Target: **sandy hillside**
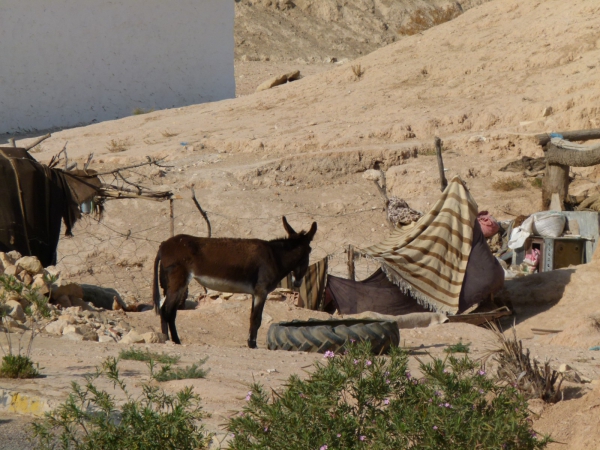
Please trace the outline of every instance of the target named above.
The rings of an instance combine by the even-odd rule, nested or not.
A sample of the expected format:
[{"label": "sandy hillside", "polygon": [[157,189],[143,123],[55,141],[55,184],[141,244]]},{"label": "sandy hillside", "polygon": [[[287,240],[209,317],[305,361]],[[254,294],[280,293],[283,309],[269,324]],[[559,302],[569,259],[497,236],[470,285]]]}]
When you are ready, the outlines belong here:
[{"label": "sandy hillside", "polygon": [[435,25],[452,19],[470,8],[488,0],[470,0],[459,2],[444,0],[393,0],[389,1],[355,0],[238,0],[236,4],[236,22],[235,26],[236,60],[251,61],[295,61],[299,63],[331,62],[358,57],[397,40],[406,35],[415,34]]},{"label": "sandy hillside", "polygon": [[[313,219],[319,223],[312,259],[330,256],[330,272],[345,275],[345,245],[366,246],[383,238],[388,232],[380,199],[373,183],[362,178],[364,170],[378,166],[386,170],[390,194],[405,198],[415,209],[426,210],[439,195],[436,160],[431,151],[434,135],[444,139],[444,160],[449,176],[462,175],[482,210],[487,209],[501,220],[538,210],[542,192],[523,177],[523,187],[509,192],[496,192],[491,186],[496,179],[522,176],[497,171],[505,164],[524,155],[542,156],[531,135],[541,132],[600,127],[600,3],[587,0],[561,1],[497,0],[471,8],[453,20],[412,36],[397,36],[397,41],[354,61],[342,64],[305,66],[295,59],[307,57],[298,53],[292,60],[238,62],[235,75],[244,89],[241,98],[157,112],[55,133],[34,156],[45,162],[68,142],[69,158],[82,162],[93,151],[92,168],[101,171],[142,161],[148,156],[164,158],[164,166],[135,169],[130,179],[158,189],[171,189],[183,198],[175,202],[175,232],[204,235],[206,227],[189,198],[192,184],[200,203],[208,211],[215,236],[268,238],[283,235],[280,216],[285,214],[294,227],[307,229]],[[501,297],[512,302],[517,312],[517,331],[535,356],[573,365],[592,381],[600,378],[597,354],[587,349],[599,339],[596,317],[599,311],[594,287],[598,277],[598,263],[508,282]],[[63,273],[74,280],[112,286],[136,300],[149,301],[151,266],[158,244],[169,236],[168,204],[124,200],[108,203],[102,223],[86,218],[75,229],[75,238],[61,240],[59,251]],[[539,431],[557,433],[559,443],[550,448],[585,449],[600,441],[597,418],[598,393],[586,384],[572,389],[563,402],[545,408],[536,426]],[[247,311],[232,302],[231,307],[215,306],[182,314],[182,327],[190,332],[191,345],[244,346]],[[410,331],[404,334],[411,346],[441,346],[465,336],[479,342],[479,328],[470,335],[469,326]],[[250,94],[264,77],[295,68],[307,71],[301,80],[256,94]],[[593,169],[575,169],[572,193],[595,188],[600,172]],[[317,8],[297,0],[295,8],[278,12],[278,18],[305,23],[293,14],[316,14]],[[155,316],[145,313],[135,318],[139,327],[158,326]],[[300,313],[273,308],[265,310],[277,321]],[[258,8],[241,1],[237,14],[253,14]],[[244,361],[248,350],[227,351],[233,360]],[[375,266],[359,262],[359,277],[370,274]],[[531,328],[563,330],[546,336],[534,335]],[[287,52],[273,43],[272,60]],[[341,51],[337,54],[312,52],[317,56],[354,57]],[[271,364],[270,356],[253,353],[252,358],[265,358],[264,368]],[[226,377],[233,387],[236,375]],[[366,53],[370,48],[351,45]]]}]

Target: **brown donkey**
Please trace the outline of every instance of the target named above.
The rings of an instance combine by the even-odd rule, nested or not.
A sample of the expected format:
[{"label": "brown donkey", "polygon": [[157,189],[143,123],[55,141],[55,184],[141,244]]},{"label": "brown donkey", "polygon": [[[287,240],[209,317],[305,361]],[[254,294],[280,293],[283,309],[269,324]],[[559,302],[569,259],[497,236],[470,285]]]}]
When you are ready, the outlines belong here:
[{"label": "brown donkey", "polygon": [[[263,307],[268,294],[275,289],[280,281],[292,271],[295,286],[299,287],[307,271],[311,249],[310,244],[317,230],[317,225],[314,221],[310,230],[296,233],[283,216],[283,225],[289,237],[267,241],[252,239],[212,238],[201,238],[188,235],[177,235],[160,244],[154,265],[153,298],[156,313],[161,315],[162,332],[168,336],[169,329],[172,342],[180,344],[175,324],[177,311],[186,301],[189,281],[194,278],[203,286],[217,291],[233,293],[244,293],[253,295],[248,343],[249,348],[256,348],[257,332],[261,324]],[[159,279],[165,298],[161,299],[159,291]]]}]

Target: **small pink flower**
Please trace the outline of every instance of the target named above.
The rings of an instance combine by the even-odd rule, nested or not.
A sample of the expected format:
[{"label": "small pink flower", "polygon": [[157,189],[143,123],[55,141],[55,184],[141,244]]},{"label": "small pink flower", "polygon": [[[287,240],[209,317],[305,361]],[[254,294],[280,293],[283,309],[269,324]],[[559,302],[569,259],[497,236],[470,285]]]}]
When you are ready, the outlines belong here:
[{"label": "small pink flower", "polygon": [[357,365],[359,361],[356,359],[353,360],[354,365]]},{"label": "small pink flower", "polygon": [[337,436],[339,439],[341,436],[341,434],[338,433]]},{"label": "small pink flower", "polygon": [[250,400],[252,396],[252,391],[248,391],[246,398],[246,401],[250,401]]},{"label": "small pink flower", "polygon": [[448,373],[448,370],[447,369],[443,369],[443,373]]},{"label": "small pink flower", "polygon": [[384,399],[383,403],[385,404],[383,405],[389,405],[389,399]]},{"label": "small pink flower", "polygon": [[268,426],[264,428],[264,432],[267,432],[268,430]]},{"label": "small pink flower", "polygon": [[483,370],[479,370],[478,373],[481,377],[482,376],[486,374],[487,373]]},{"label": "small pink flower", "polygon": [[335,356],[334,352],[332,351],[326,351],[324,355],[324,358],[334,358]]},{"label": "small pink flower", "polygon": [[320,447],[320,450],[328,450],[328,446],[326,445],[324,445]]},{"label": "small pink flower", "polygon": [[433,430],[438,430],[438,427],[437,426],[433,426]]},{"label": "small pink flower", "polygon": [[362,435],[359,437],[360,441],[364,441],[366,438],[366,436]]},{"label": "small pink flower", "polygon": [[405,376],[408,377],[406,378],[410,380],[411,378],[411,373],[407,371],[405,374]]},{"label": "small pink flower", "polygon": [[369,360],[366,361],[366,366],[371,366],[372,364],[373,363]]}]

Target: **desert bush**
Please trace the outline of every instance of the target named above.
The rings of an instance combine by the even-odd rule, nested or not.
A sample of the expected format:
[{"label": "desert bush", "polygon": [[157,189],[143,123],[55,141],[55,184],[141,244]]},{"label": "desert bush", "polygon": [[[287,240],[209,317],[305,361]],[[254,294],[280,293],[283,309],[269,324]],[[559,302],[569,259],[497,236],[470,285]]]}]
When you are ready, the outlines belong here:
[{"label": "desert bush", "polygon": [[260,384],[251,384],[244,410],[230,418],[226,429],[232,434],[230,445],[231,449],[318,449],[323,450],[348,449],[543,449],[549,441],[548,437],[537,437],[530,424],[526,401],[512,386],[500,386],[487,376],[483,367],[466,356],[458,358],[451,355],[443,360],[435,358],[419,364],[422,377],[416,378],[407,369],[407,354],[400,349],[394,348],[388,357],[372,356],[368,344],[351,345],[344,354],[326,353],[327,363],[317,363],[314,372],[304,381],[295,375],[291,376],[282,392],[274,392],[270,396]]},{"label": "desert bush", "polygon": [[352,70],[356,78],[359,79],[363,76],[366,70],[363,68],[362,68],[360,64],[356,64],[358,65],[352,65]]},{"label": "desert bush", "polygon": [[149,367],[152,378],[160,382],[166,381],[188,379],[192,379],[205,378],[208,373],[208,370],[202,368],[208,358],[204,358],[196,364],[193,364],[184,368],[173,368],[171,364],[165,364],[159,368],[158,373],[155,369],[155,365],[153,359],[148,362]]},{"label": "desert bush", "polygon": [[497,191],[501,191],[506,192],[521,188],[525,187],[524,186],[522,179],[518,177],[509,178],[497,180],[492,184],[492,188]]},{"label": "desert bush", "polygon": [[107,145],[107,147],[106,147],[108,151],[114,153],[123,152],[129,149],[131,143],[129,139],[111,139],[111,140]]},{"label": "desert bush", "polygon": [[[201,421],[205,416],[200,406],[200,399],[189,386],[173,395],[169,395],[158,388],[147,384],[142,386],[143,392],[139,398],[134,398],[129,392],[126,385],[120,376],[116,358],[107,358],[95,374],[86,377],[85,386],[73,382],[70,397],[55,410],[45,415],[44,419],[34,423],[32,439],[39,450],[58,448],[84,450],[100,449],[107,450],[164,450],[195,450],[208,448],[212,436],[204,430]],[[109,392],[99,389],[94,383],[100,377],[106,377],[116,389],[125,395],[126,401],[121,407],[116,400]]]},{"label": "desert bush", "polygon": [[[6,312],[0,308],[0,323],[4,324],[4,333],[6,344],[0,343],[0,348],[4,354],[0,368],[0,378],[33,378],[39,376],[39,366],[32,361],[30,357],[34,339],[47,324],[51,315],[51,311],[48,305],[48,298],[40,294],[38,289],[30,288],[13,276],[2,274],[0,278],[0,306],[5,302],[9,295],[16,294],[25,300],[28,306],[23,309],[26,319],[26,325],[29,332],[29,339],[23,342],[27,333],[20,334],[15,340],[12,335]],[[51,284],[57,278],[45,276],[45,281]]]},{"label": "desert bush", "polygon": [[543,180],[544,179],[540,178],[535,177],[537,178],[532,178],[530,184],[531,182],[532,187],[538,188],[542,188],[543,184]]},{"label": "desert bush", "polygon": [[444,349],[444,352],[453,354],[456,353],[464,353],[466,354],[470,352],[470,343],[466,344],[465,344],[461,341],[458,342],[458,343],[451,345]]},{"label": "desert bush", "polygon": [[164,364],[175,364],[179,361],[180,357],[175,355],[170,355],[163,353],[151,352],[148,350],[143,351],[132,347],[132,348],[125,350],[121,350],[119,354],[119,359],[124,360],[147,361],[145,362],[153,361],[158,362]]}]

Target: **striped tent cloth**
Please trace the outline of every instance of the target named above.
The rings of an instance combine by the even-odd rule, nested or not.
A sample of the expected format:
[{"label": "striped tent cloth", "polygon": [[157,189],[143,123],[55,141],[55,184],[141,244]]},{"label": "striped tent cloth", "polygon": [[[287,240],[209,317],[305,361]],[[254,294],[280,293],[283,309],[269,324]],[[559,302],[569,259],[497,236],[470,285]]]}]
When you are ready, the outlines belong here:
[{"label": "striped tent cloth", "polygon": [[458,176],[452,179],[433,208],[409,229],[396,229],[384,242],[360,250],[364,255],[377,261],[390,280],[404,292],[414,297],[420,304],[437,312],[456,314],[459,308],[459,299],[473,240],[473,228],[477,215],[478,207],[462,181]]},{"label": "striped tent cloth", "polygon": [[[326,279],[328,263],[328,258],[325,258],[309,266],[301,286],[298,291],[303,304],[304,308],[313,310],[317,310],[319,307],[324,294],[324,290]],[[279,287],[283,288],[297,290],[293,286],[291,273],[279,283]]]}]

